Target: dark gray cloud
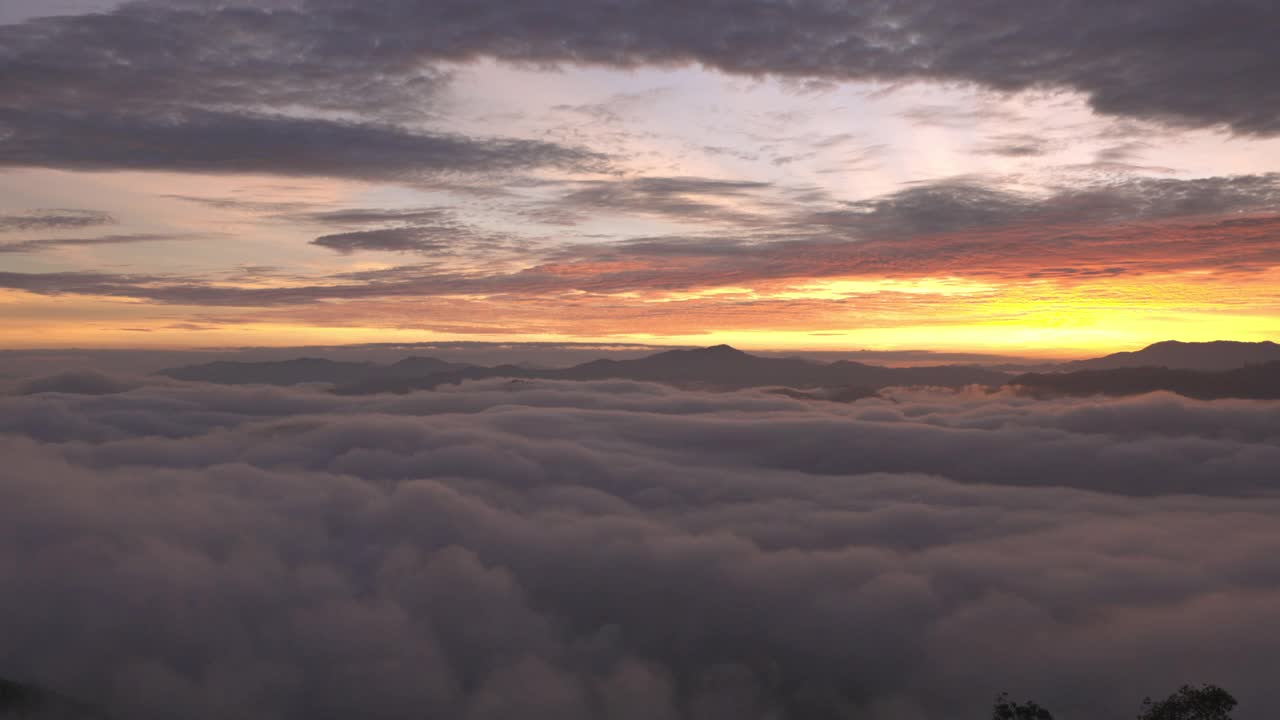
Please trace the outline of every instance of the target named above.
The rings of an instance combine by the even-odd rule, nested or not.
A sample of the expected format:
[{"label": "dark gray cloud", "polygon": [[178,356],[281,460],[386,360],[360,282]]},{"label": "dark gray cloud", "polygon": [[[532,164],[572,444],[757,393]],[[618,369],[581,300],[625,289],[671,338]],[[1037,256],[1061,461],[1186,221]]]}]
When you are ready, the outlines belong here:
[{"label": "dark gray cloud", "polygon": [[213,3],[180,1],[130,2],[112,12],[42,19],[0,28],[0,95],[10,107],[38,107],[53,111],[148,110],[186,108],[297,108],[400,119],[409,107],[419,120],[449,75],[407,55],[400,48],[381,47],[379,38],[347,36],[333,15],[311,12],[290,1]]},{"label": "dark gray cloud", "polygon": [[363,251],[413,252],[434,255],[459,255],[465,253],[491,253],[496,251],[525,248],[529,244],[509,234],[487,231],[457,220],[453,211],[439,208],[411,209],[351,208],[298,214],[292,217],[306,222],[342,225],[361,229],[323,235],[312,240],[310,244],[347,254]]},{"label": "dark gray cloud", "polygon": [[1275,404],[1189,401],[1158,395],[1127,400],[1031,402],[1025,398],[918,392],[848,405],[804,402],[761,393],[702,394],[628,382],[511,384],[498,380],[394,398],[343,398],[306,391],[161,383],[90,396],[64,377],[33,394],[0,398],[0,589],[6,597],[0,663],[9,674],[104,703],[123,717],[256,718],[685,718],[703,720],[851,717],[885,720],[981,717],[999,689],[1037,698],[1063,717],[1120,717],[1187,680],[1221,682],[1242,700],[1239,720],[1269,718],[1280,701],[1271,671],[1280,657],[1271,628],[1280,621],[1274,489],[1280,422]]},{"label": "dark gray cloud", "polygon": [[918,235],[1027,224],[1081,224],[1134,222],[1203,215],[1227,215],[1251,212],[1275,212],[1280,210],[1280,174],[1272,174],[1213,177],[1184,180],[1163,178],[1130,178],[1112,182],[1058,189],[1043,197],[1015,192],[974,178],[915,185],[886,196],[845,204],[843,209],[816,212],[805,218],[806,222],[874,237],[905,238]]},{"label": "dark gray cloud", "polygon": [[1063,220],[1078,218],[1088,221],[1122,222],[1129,220],[1147,220],[1200,215],[1227,215],[1250,212],[1274,212],[1280,209],[1280,174],[1269,173],[1261,175],[1214,177],[1184,180],[1164,178],[1136,178],[1094,188],[1086,187],[1061,192],[1046,203],[1045,213],[1058,214]]},{"label": "dark gray cloud", "polygon": [[[1118,6],[1080,0],[1043,8],[1008,0],[992,0],[962,5],[934,0],[884,0],[849,5],[814,1],[779,4],[763,0],[729,5],[716,2],[665,3],[654,0],[602,5],[584,0],[521,4],[516,10],[504,4],[457,1],[420,4],[414,17],[433,20],[440,31],[423,33],[414,24],[397,36],[440,57],[463,59],[481,54],[526,61],[578,61],[624,66],[699,63],[732,73],[847,79],[966,81],[1003,91],[1043,87],[1068,88],[1085,93],[1100,112],[1197,125],[1226,124],[1241,132],[1273,133],[1280,130],[1280,98],[1270,80],[1280,67],[1267,30],[1277,19],[1277,8],[1264,0],[1239,0],[1223,3],[1145,1]],[[318,0],[307,7],[352,18],[361,31],[380,34],[405,17],[392,10],[352,10],[348,0]]]},{"label": "dark gray cloud", "polygon": [[254,172],[409,181],[440,173],[509,171],[518,168],[600,169],[605,159],[598,154],[537,140],[470,138],[406,128],[429,118],[433,98],[449,75],[372,37],[354,40],[338,29],[342,19],[305,11],[291,3],[229,4],[140,2],[128,4],[111,13],[38,19],[0,29],[0,165],[90,170],[136,169],[199,172]]},{"label": "dark gray cloud", "polygon": [[1096,153],[1095,161],[1099,163],[1118,164],[1130,163],[1139,158],[1144,151],[1152,147],[1150,143],[1144,141],[1132,140],[1103,148]]},{"label": "dark gray cloud", "polygon": [[444,208],[419,208],[397,209],[375,208],[348,208],[344,209],[320,211],[290,215],[292,219],[304,220],[310,222],[343,225],[360,225],[380,223],[428,223],[439,222],[451,219],[452,215],[451,210]]},{"label": "dark gray cloud", "polygon": [[449,238],[441,236],[432,229],[421,227],[406,226],[339,233],[320,236],[311,241],[311,244],[333,250],[343,254],[350,254],[357,251],[376,251],[436,253],[450,250]]},{"label": "dark gray cloud", "polygon": [[346,299],[417,293],[412,282],[371,282],[367,284],[319,285],[306,285],[256,289],[213,285],[203,280],[159,275],[86,272],[20,273],[16,272],[0,272],[0,287],[48,295],[70,294],[145,298],[163,303],[211,305],[253,306],[308,303],[323,299]]},{"label": "dark gray cloud", "polygon": [[[0,28],[0,163],[80,169],[148,169],[336,174],[384,178],[440,171],[599,164],[599,158],[543,142],[466,140],[400,129],[394,124],[421,121],[450,77],[443,65],[489,57],[524,63],[585,63],[625,68],[697,64],[729,73],[778,76],[816,82],[845,80],[965,82],[1000,91],[1048,88],[1081,91],[1098,112],[1186,126],[1224,126],[1240,133],[1280,133],[1280,95],[1273,81],[1280,67],[1271,36],[1280,12],[1270,0],[1236,0],[1210,4],[1189,0],[1148,0],[1120,5],[1074,0],[1046,8],[1013,0],[958,4],[936,0],[879,0],[851,5],[807,0],[791,3],[640,0],[603,4],[590,0],[543,0],[514,4],[497,0],[440,0],[378,4],[339,0],[264,3],[134,2],[110,13],[41,19]],[[924,119],[955,116],[924,108],[916,114]]]},{"label": "dark gray cloud", "polygon": [[875,237],[906,237],[974,228],[1006,225],[1028,217],[1036,210],[1032,198],[975,183],[965,182],[944,182],[914,186],[883,197],[847,204],[847,209],[815,212],[805,220],[816,225],[846,230]]},{"label": "dark gray cloud", "polygon": [[115,223],[114,217],[107,212],[92,210],[56,208],[54,209],[38,209],[22,213],[0,214],[0,232],[6,232],[30,230],[50,230],[75,229]]},{"label": "dark gray cloud", "polygon": [[164,280],[163,276],[131,275],[91,272],[18,273],[13,272],[0,272],[0,286],[42,294],[98,294],[102,291],[114,289],[118,291],[136,284],[145,284]]},{"label": "dark gray cloud", "polygon": [[78,170],[161,170],[216,173],[260,172],[287,175],[313,175],[409,181],[439,173],[464,172],[484,173],[538,167],[586,170],[603,169],[603,155],[543,141],[475,138],[411,131],[389,124],[202,110],[186,110],[156,114],[114,114],[109,110],[60,113],[31,110],[0,109],[0,166],[39,166]]},{"label": "dark gray cloud", "polygon": [[205,237],[205,235],[185,234],[137,233],[133,234],[117,234],[92,237],[70,238],[55,238],[35,239],[12,243],[0,243],[0,253],[33,253],[65,247],[81,247],[104,246],[157,242],[183,241]]},{"label": "dark gray cloud", "polygon": [[726,206],[725,201],[748,200],[760,201],[759,194],[774,189],[772,183],[695,177],[648,176],[613,180],[597,180],[572,183],[567,191],[554,200],[536,208],[531,214],[544,221],[569,225],[593,214],[624,212],[664,217],[695,222],[721,222],[741,225],[762,223],[763,216],[747,210]]},{"label": "dark gray cloud", "polygon": [[315,203],[288,201],[280,201],[276,202],[252,200],[232,197],[211,197],[175,194],[162,194],[161,197],[178,200],[221,210],[243,211],[252,213],[273,214],[302,213],[315,207]]}]

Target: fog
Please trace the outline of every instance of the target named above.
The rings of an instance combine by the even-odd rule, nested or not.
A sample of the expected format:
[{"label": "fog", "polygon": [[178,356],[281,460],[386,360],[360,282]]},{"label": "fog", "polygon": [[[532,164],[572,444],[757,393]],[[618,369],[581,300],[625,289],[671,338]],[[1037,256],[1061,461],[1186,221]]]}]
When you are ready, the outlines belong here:
[{"label": "fog", "polygon": [[637,719],[862,718],[890,720],[985,717],[998,691],[1035,699],[1066,719],[1132,718],[1145,695],[1162,696],[1184,682],[1222,684],[1241,700],[1240,720],[1270,718],[1280,705],[1273,669],[1280,661],[1280,533],[1275,468],[1280,467],[1280,404],[1244,401],[1198,402],[1162,393],[1121,400],[1039,400],[1007,394],[903,390],[850,404],[797,400],[761,391],[701,393],[636,382],[479,381],[401,396],[339,397],[318,388],[230,387],[79,371],[42,378],[8,379],[0,404],[0,675],[40,683],[132,718],[582,718]]}]

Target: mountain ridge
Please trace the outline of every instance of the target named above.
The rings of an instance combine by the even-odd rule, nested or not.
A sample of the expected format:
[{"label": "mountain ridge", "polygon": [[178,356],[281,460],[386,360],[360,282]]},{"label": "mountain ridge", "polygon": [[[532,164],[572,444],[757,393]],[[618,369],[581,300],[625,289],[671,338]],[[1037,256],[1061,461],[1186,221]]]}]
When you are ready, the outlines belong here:
[{"label": "mountain ridge", "polygon": [[1214,341],[1205,343],[1161,341],[1138,349],[1017,374],[1006,369],[969,365],[878,366],[851,360],[827,362],[795,357],[761,357],[724,344],[700,348],[666,350],[639,358],[623,359],[601,358],[562,368],[533,368],[509,364],[486,366],[456,363],[428,356],[408,356],[388,365],[310,358],[260,362],[221,361],[161,370],[159,374],[178,379],[230,384],[272,384],[327,383],[336,394],[353,395],[408,392],[471,380],[498,378],[585,381],[617,379],[661,383],[688,388],[729,390],[759,387],[774,387],[823,393],[800,392],[797,397],[864,397],[890,386],[987,387],[1017,386],[1035,392],[1067,394],[1123,394],[1167,390],[1195,397],[1272,397],[1266,370],[1251,374],[1242,372],[1233,377],[1204,377],[1186,373],[1215,374],[1280,363],[1280,346],[1273,342]]},{"label": "mountain ridge", "polygon": [[1269,340],[1253,342],[1222,340],[1203,342],[1189,342],[1173,340],[1167,340],[1150,344],[1138,350],[1113,353],[1102,357],[1067,362],[1061,365],[1062,371],[1098,370],[1131,367],[1166,367],[1173,369],[1212,371],[1229,370],[1249,365],[1280,361],[1280,345]]},{"label": "mountain ridge", "polygon": [[503,366],[493,368],[471,367],[455,373],[442,373],[418,379],[379,379],[335,388],[339,394],[373,394],[383,392],[401,393],[469,380],[502,377],[581,381],[619,379],[652,382],[710,389],[738,389],[776,386],[803,389],[826,388],[855,388],[865,393],[896,384],[959,386],[1000,382],[1008,378],[1008,374],[975,366],[950,365],[900,368],[882,367],[847,361],[824,363],[798,358],[769,358],[753,355],[726,345],[704,348],[666,351],[641,358],[626,360],[600,359],[561,369],[540,370]]},{"label": "mountain ridge", "polygon": [[1280,399],[1280,361],[1217,371],[1210,371],[1160,367],[1127,367],[1059,373],[1029,373],[1014,378],[1007,384],[1021,391],[1040,396],[1128,396],[1163,391],[1201,400],[1224,399]]},{"label": "mountain ridge", "polygon": [[563,368],[538,369],[511,365],[484,366],[460,364],[429,357],[409,357],[389,365],[335,361],[313,358],[258,362],[221,361],[166,369],[157,374],[176,379],[231,384],[263,384],[290,385],[311,382],[331,383],[340,394],[400,393],[468,380],[502,377],[525,379],[592,380],[623,379],[722,389],[781,386],[803,389],[824,388],[858,388],[861,392],[897,384],[955,386],[998,383],[1010,377],[1007,372],[970,365],[935,365],[912,367],[887,367],[845,360],[828,363],[800,358],[759,357],[725,344],[703,348],[668,350],[640,358],[619,360],[602,358]]}]

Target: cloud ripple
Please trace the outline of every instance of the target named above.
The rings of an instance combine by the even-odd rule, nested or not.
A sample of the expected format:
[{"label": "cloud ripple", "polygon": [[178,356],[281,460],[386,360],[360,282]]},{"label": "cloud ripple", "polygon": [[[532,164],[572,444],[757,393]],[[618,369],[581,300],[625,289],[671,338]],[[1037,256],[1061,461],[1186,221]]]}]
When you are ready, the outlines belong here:
[{"label": "cloud ripple", "polygon": [[252,718],[978,718],[1001,688],[1036,697],[1066,717],[1120,716],[1183,681],[1222,682],[1242,699],[1241,720],[1259,719],[1280,704],[1270,672],[1280,654],[1268,628],[1280,621],[1274,469],[1280,461],[1280,406],[1246,402],[1196,402],[1160,395],[1106,402],[902,392],[890,400],[843,405],[801,402],[763,393],[702,394],[637,383],[484,382],[394,398],[340,398],[314,391],[109,380],[63,375],[0,399],[0,591],[5,599],[0,669],[102,702],[129,717]]}]

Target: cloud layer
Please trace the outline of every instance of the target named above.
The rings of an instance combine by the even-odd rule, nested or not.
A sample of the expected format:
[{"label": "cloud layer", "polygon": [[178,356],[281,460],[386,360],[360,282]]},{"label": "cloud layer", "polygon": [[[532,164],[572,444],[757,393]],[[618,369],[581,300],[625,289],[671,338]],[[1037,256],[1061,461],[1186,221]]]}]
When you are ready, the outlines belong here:
[{"label": "cloud layer", "polygon": [[531,63],[585,63],[625,68],[698,64],[733,74],[769,74],[821,81],[848,80],[966,82],[1005,92],[1048,87],[1082,92],[1099,112],[1189,125],[1225,125],[1244,133],[1273,134],[1280,130],[1280,99],[1271,80],[1280,70],[1269,30],[1278,20],[1276,7],[1265,0],[1235,0],[1220,3],[1150,0],[1118,6],[1075,0],[1044,8],[1009,0],[960,5],[934,0],[879,0],[851,5],[810,0],[792,3],[635,0],[603,4],[586,0],[542,0],[514,5],[496,0],[435,0],[371,6],[349,0],[262,3],[136,2],[110,14],[48,19],[3,29],[2,92],[22,105],[77,102],[96,97],[113,106],[121,94],[140,102],[297,106],[325,111],[367,110],[395,117],[431,98],[448,78],[432,64],[488,57]]},{"label": "cloud layer", "polygon": [[762,393],[700,394],[635,383],[484,382],[395,398],[342,398],[313,391],[162,383],[79,373],[46,378],[0,400],[0,591],[6,599],[0,669],[108,704],[126,717],[367,718],[980,718],[999,689],[1035,697],[1065,718],[1119,717],[1185,681],[1218,682],[1242,699],[1241,720],[1267,718],[1280,703],[1270,670],[1280,658],[1270,628],[1280,622],[1274,466],[1280,461],[1280,410],[1273,404],[1190,401],[1159,395],[1106,403],[903,392],[884,402],[810,403]]},{"label": "cloud layer", "polygon": [[[43,294],[85,294],[141,298],[163,303],[254,306],[310,303],[314,300],[469,294],[539,295],[585,291],[603,293],[691,290],[783,280],[799,281],[838,277],[965,277],[1016,281],[1126,274],[1137,275],[1211,270],[1221,273],[1255,273],[1280,263],[1274,231],[1280,206],[1280,174],[1186,179],[1134,179],[1031,196],[977,183],[947,182],[920,185],[860,202],[824,203],[821,210],[787,205],[762,227],[761,214],[721,209],[713,200],[745,195],[768,186],[762,183],[712,181],[704,178],[648,178],[643,181],[592,182],[539,209],[566,221],[599,205],[644,214],[683,214],[729,224],[736,237],[698,234],[642,237],[620,242],[586,242],[524,255],[526,266],[515,271],[496,263],[462,272],[412,266],[319,279],[317,284],[267,288],[193,282],[188,279],[96,273],[0,273],[0,286]],[[316,237],[311,244],[347,254],[364,251],[441,253],[470,252],[491,260],[493,250],[531,241],[533,237],[490,232],[461,223],[443,209],[356,209],[293,215],[305,221],[358,228]],[[48,244],[74,244],[86,241],[60,240]]]}]

